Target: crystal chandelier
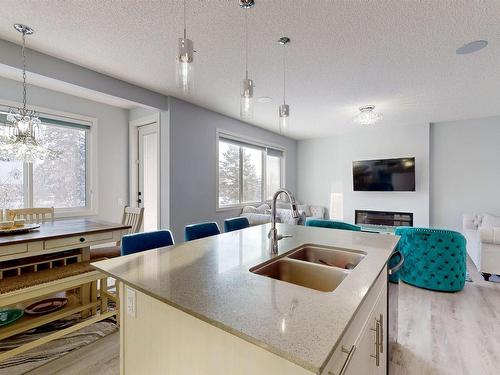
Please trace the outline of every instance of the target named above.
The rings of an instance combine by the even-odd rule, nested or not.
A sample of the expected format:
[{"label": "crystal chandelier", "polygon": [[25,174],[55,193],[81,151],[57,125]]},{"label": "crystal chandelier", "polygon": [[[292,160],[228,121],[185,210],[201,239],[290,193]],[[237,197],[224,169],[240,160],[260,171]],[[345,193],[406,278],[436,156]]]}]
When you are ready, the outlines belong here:
[{"label": "crystal chandelier", "polygon": [[178,53],[176,57],[176,78],[177,88],[181,90],[184,94],[188,94],[192,88],[193,80],[193,69],[194,51],[193,40],[187,39],[186,26],[186,1],[184,0],[183,5],[184,32],[183,37],[178,39]]},{"label": "crystal chandelier", "polygon": [[[248,27],[247,12],[245,12],[245,77],[242,81],[241,87],[240,106],[240,116],[242,119],[249,120],[253,118],[253,94],[254,84],[253,80],[248,78]],[[254,0],[240,0],[240,7],[245,10],[252,8],[255,4]]]},{"label": "crystal chandelier", "polygon": [[354,118],[355,122],[361,125],[370,125],[375,123],[382,119],[382,117],[383,117],[381,113],[375,111],[375,106],[373,105],[366,105],[359,108],[360,113]]},{"label": "crystal chandelier", "polygon": [[0,160],[18,160],[31,163],[39,160],[43,160],[57,157],[58,153],[43,146],[39,142],[41,122],[39,118],[38,113],[33,110],[27,109],[27,97],[25,41],[26,35],[32,35],[34,30],[27,26],[15,23],[14,28],[22,34],[23,82],[23,104],[22,108],[9,108],[6,118],[7,135],[3,135],[0,141]]},{"label": "crystal chandelier", "polygon": [[289,126],[290,118],[290,108],[288,104],[286,104],[286,62],[285,57],[286,59],[285,49],[286,45],[292,41],[287,37],[281,37],[278,42],[283,46],[283,104],[279,106],[279,125],[280,133],[283,135]]}]

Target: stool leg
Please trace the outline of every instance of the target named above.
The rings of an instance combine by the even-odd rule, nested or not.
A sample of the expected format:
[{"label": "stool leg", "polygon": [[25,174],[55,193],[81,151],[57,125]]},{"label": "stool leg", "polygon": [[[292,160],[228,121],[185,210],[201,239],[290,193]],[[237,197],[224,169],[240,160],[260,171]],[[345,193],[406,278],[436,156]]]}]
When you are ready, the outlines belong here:
[{"label": "stool leg", "polygon": [[100,309],[101,313],[107,312],[108,310],[107,283],[108,279],[106,278],[102,278],[104,279],[100,279]]},{"label": "stool leg", "polygon": [[[86,304],[90,303],[91,297],[91,283],[86,283],[81,285],[80,290],[81,288],[80,297],[82,305],[86,305]],[[90,312],[89,310],[83,310],[81,313],[81,317],[84,319],[88,317]]]},{"label": "stool leg", "polygon": [[94,305],[91,310],[91,314],[94,315],[98,314],[97,313],[97,281],[93,281],[91,284],[91,302],[95,304]]},{"label": "stool leg", "polygon": [[116,322],[119,328],[120,324],[120,313],[121,303],[120,301],[122,296],[120,294],[120,282],[117,280],[115,280],[116,305],[115,308],[117,313],[116,314]]}]

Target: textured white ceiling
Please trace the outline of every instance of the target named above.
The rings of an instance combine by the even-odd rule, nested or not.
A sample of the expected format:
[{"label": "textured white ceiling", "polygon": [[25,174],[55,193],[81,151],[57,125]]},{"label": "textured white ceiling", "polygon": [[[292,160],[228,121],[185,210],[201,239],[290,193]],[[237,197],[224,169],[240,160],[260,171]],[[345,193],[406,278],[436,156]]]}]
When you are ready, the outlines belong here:
[{"label": "textured white ceiling", "polygon": [[[500,115],[500,1],[496,0],[329,0],[256,0],[256,7],[249,12],[250,40],[249,71],[256,84],[255,96],[272,96],[271,104],[256,104],[253,124],[278,131],[277,109],[282,93],[281,49],[276,42],[281,35],[288,35],[292,40],[287,52],[288,64],[287,98],[291,108],[290,136],[300,139],[325,136],[356,129],[351,120],[360,105],[373,104],[383,113],[385,124],[413,124]],[[45,53],[168,95],[181,96],[175,89],[175,56],[177,39],[182,33],[182,1],[92,0],[41,1],[1,0],[2,20],[0,24],[0,38],[19,43],[19,35],[12,27],[12,23],[21,22],[31,26],[37,31],[29,40],[29,47]],[[203,1],[187,1],[188,35],[195,42],[195,90],[186,100],[236,118],[239,114],[239,86],[244,74],[243,45],[243,13],[236,0],[209,0]],[[476,39],[488,39],[489,47],[475,54],[462,56],[454,54],[457,47]]]}]

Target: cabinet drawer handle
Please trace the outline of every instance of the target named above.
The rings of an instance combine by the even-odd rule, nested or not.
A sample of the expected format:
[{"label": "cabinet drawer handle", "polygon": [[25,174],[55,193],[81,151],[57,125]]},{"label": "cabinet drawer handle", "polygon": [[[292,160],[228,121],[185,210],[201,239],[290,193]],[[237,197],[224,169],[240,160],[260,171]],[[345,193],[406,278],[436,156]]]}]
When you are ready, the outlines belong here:
[{"label": "cabinet drawer handle", "polygon": [[84,242],[85,240],[84,236],[83,238],[82,236],[79,240],[81,241],[79,242]]},{"label": "cabinet drawer handle", "polygon": [[380,342],[379,340],[380,348],[380,353],[384,353],[384,326],[383,322],[384,322],[382,313],[381,315],[380,313],[379,321],[380,325]]},{"label": "cabinet drawer handle", "polygon": [[376,362],[376,366],[379,367],[380,365],[380,323],[378,319],[376,319],[376,329],[374,329],[372,328],[371,330],[376,332],[375,343],[375,355],[369,355],[373,358],[375,358]]},{"label": "cabinet drawer handle", "polygon": [[349,350],[342,346],[341,349],[342,352],[347,354],[347,357],[339,373],[339,375],[344,375],[346,372],[354,354],[356,347],[355,345],[351,345],[353,346]]}]

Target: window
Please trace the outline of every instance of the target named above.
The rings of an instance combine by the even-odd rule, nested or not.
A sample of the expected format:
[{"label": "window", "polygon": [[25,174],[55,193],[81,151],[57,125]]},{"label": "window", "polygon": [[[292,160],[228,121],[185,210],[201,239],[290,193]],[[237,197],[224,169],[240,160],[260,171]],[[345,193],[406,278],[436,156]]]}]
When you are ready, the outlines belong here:
[{"label": "window", "polygon": [[[17,161],[0,161],[0,207],[5,208],[40,207],[53,207],[59,212],[75,212],[90,211],[91,205],[89,178],[89,148],[91,123],[78,121],[72,122],[58,120],[54,118],[41,116],[41,134],[39,138],[41,143],[54,150],[60,152],[60,157],[55,160],[47,160],[31,164]],[[5,136],[7,129],[5,125],[5,114],[0,112],[0,133]]]},{"label": "window", "polygon": [[281,187],[282,175],[282,167],[283,151],[276,149],[241,141],[235,138],[220,134],[218,141],[218,208],[241,205],[251,203],[259,203],[270,198],[275,191]]}]

